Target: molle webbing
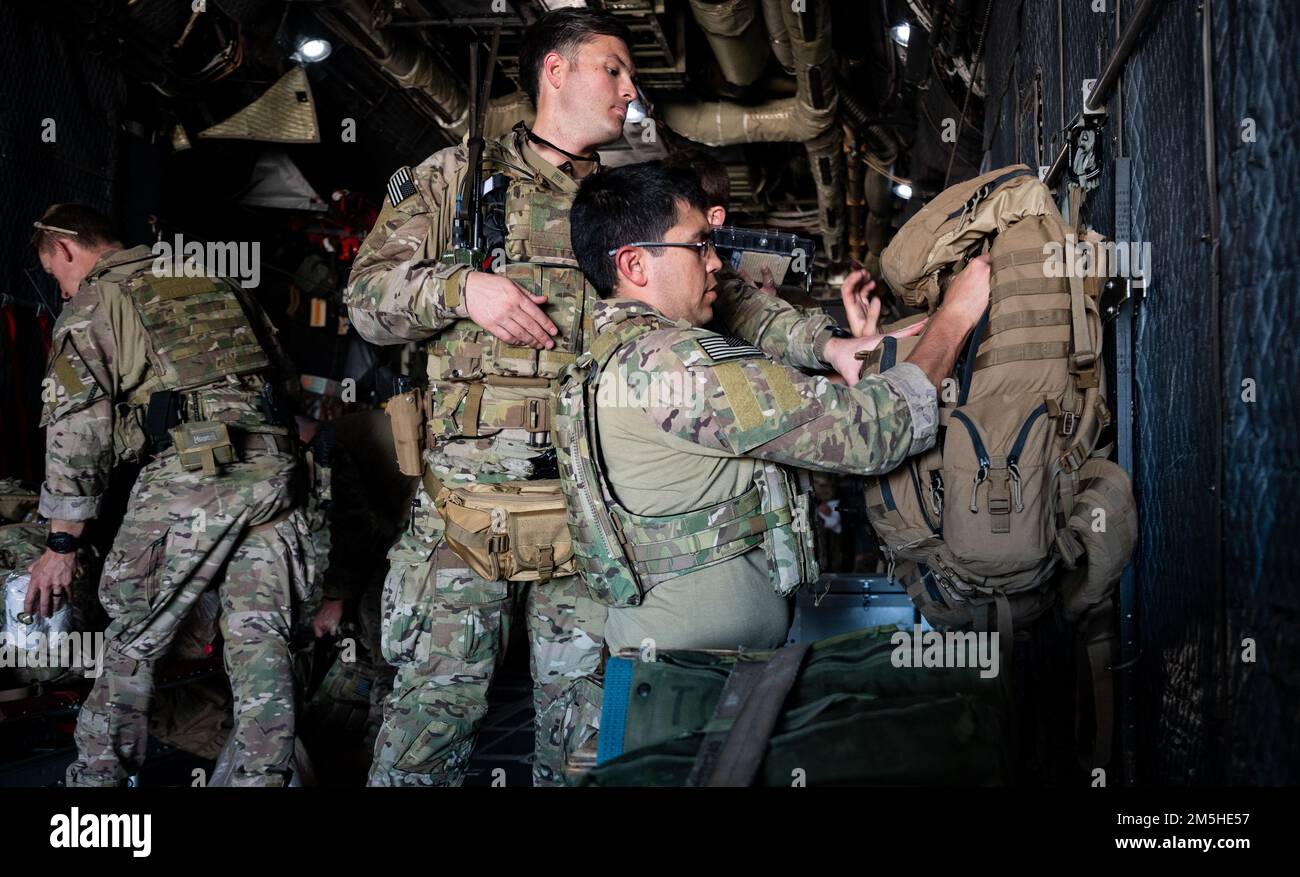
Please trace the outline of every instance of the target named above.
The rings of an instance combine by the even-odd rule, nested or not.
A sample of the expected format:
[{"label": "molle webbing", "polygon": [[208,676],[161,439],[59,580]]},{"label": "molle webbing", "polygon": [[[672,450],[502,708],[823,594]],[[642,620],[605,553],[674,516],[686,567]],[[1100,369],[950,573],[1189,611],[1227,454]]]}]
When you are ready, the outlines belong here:
[{"label": "molle webbing", "polygon": [[269,368],[270,362],[237,296],[224,282],[205,277],[149,277],[146,272],[138,272],[127,281],[126,287],[148,336],[156,362],[163,372],[160,383],[151,385],[150,390],[164,389],[187,390],[223,379],[228,375],[253,373]]},{"label": "molle webbing", "polygon": [[1069,290],[1066,278],[1050,277],[1039,277],[1000,283],[994,286],[991,291],[990,298],[991,304],[995,305],[1010,297],[1025,295],[1058,294],[1068,294]]},{"label": "molle webbing", "polygon": [[761,545],[764,531],[792,523],[789,506],[766,514],[761,512],[761,495],[755,486],[739,497],[713,507],[660,519],[633,515],[621,509],[614,509],[638,575],[647,587],[682,574],[732,558]]}]

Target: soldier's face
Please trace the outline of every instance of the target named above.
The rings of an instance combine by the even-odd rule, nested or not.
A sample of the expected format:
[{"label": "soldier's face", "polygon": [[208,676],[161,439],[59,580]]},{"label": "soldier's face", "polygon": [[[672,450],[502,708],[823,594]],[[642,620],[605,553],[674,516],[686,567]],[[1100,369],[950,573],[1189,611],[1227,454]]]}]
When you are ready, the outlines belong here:
[{"label": "soldier's face", "polygon": [[619,38],[598,34],[581,45],[572,64],[564,63],[547,68],[544,73],[548,78],[553,75],[557,83],[556,97],[558,101],[559,120],[585,135],[584,139],[593,144],[609,143],[621,136],[628,105],[636,98],[634,83],[635,69],[626,46]]},{"label": "soldier's face", "polygon": [[[688,320],[692,325],[703,326],[713,318],[713,304],[716,300],[716,273],[721,267],[720,258],[711,246],[701,252],[686,248],[663,248],[647,261],[647,272],[658,310],[673,320]],[[712,240],[712,227],[705,212],[693,207],[686,209],[679,202],[677,214],[678,222],[664,234],[663,241],[691,243]]]}]

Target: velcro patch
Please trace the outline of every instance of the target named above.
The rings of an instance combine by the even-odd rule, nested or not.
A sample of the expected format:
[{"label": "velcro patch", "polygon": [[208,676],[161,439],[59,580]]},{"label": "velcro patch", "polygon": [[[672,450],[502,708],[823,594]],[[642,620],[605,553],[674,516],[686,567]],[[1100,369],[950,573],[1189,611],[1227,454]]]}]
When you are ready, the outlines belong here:
[{"label": "velcro patch", "polygon": [[733,336],[711,335],[696,340],[705,353],[715,364],[738,360],[765,357],[764,352],[745,341]]},{"label": "velcro patch", "polygon": [[410,166],[401,168],[390,177],[387,186],[388,197],[391,204],[396,206],[417,192],[412,179]]}]

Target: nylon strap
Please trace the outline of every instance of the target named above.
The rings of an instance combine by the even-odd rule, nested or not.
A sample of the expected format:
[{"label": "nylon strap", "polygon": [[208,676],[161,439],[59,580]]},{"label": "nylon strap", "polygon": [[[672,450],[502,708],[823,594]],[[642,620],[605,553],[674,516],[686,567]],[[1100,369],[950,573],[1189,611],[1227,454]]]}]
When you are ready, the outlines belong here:
[{"label": "nylon strap", "polygon": [[997,589],[993,594],[997,616],[997,633],[1000,650],[1005,664],[1010,668],[1010,660],[1014,650],[1014,628],[1013,615],[1009,599],[1005,593]]},{"label": "nylon strap", "polygon": [[1028,328],[1037,328],[1071,324],[1071,311],[1066,309],[1047,309],[1045,310],[1028,310],[1002,314],[989,320],[985,338],[1013,329]]},{"label": "nylon strap", "polygon": [[464,403],[461,434],[466,437],[473,438],[479,436],[479,424],[480,412],[485,386],[482,382],[474,382],[469,385]]},{"label": "nylon strap", "polygon": [[1042,247],[1017,250],[997,255],[990,259],[990,271],[995,274],[1007,268],[1028,265],[1040,265],[1044,259],[1044,252]]},{"label": "nylon strap", "polygon": [[978,355],[974,367],[978,370],[1012,362],[1036,360],[1051,360],[1062,359],[1068,355],[1069,345],[1065,342],[1036,342],[1015,345],[985,352]]},{"label": "nylon strap", "polygon": [[1024,279],[1000,284],[993,287],[990,294],[991,305],[1012,297],[1031,295],[1054,294],[1068,294],[1068,286],[1064,278],[1043,277],[1039,278]]},{"label": "nylon strap", "polygon": [[1096,358],[1087,324],[1085,299],[1082,277],[1071,276],[1069,281],[1071,302],[1072,328],[1074,351],[1071,361],[1071,372],[1082,372],[1094,367]]},{"label": "nylon strap", "polygon": [[706,734],[686,783],[689,787],[744,787],[752,784],[765,757],[768,744],[784,703],[794,683],[809,646],[805,643],[780,648],[767,662],[738,661],[729,675],[709,725],[726,724],[726,730],[710,732]]},{"label": "nylon strap", "polygon": [[1085,715],[1082,699],[1090,687],[1093,703],[1094,726],[1090,747],[1081,720],[1076,722],[1076,747],[1080,765],[1086,769],[1102,767],[1110,761],[1114,723],[1114,680],[1112,667],[1118,639],[1118,632],[1107,602],[1089,612],[1080,620],[1076,635],[1079,661],[1087,667],[1090,686],[1083,685],[1081,674],[1076,688],[1076,717]]}]

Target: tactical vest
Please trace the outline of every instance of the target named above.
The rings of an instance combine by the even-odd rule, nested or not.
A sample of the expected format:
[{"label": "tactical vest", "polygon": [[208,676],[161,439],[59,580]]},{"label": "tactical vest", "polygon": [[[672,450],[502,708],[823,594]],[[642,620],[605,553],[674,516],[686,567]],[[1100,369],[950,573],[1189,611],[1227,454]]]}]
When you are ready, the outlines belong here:
[{"label": "tactical vest", "polygon": [[570,243],[569,214],[576,188],[554,179],[549,184],[496,141],[485,143],[484,164],[506,171],[504,259],[497,253],[489,254],[491,271],[509,278],[524,289],[548,298],[542,309],[558,330],[553,350],[540,350],[505,343],[469,319],[456,320],[428,345],[429,408],[426,417],[430,445],[451,439],[484,437],[508,428],[530,432],[529,444],[543,451],[551,446],[552,410],[556,378],[583,347],[584,326],[590,326],[590,311],[596,296],[580,271]]},{"label": "tactical vest", "polygon": [[637,606],[657,584],[723,562],[760,547],[766,551],[770,579],[779,595],[787,595],[819,575],[808,516],[807,494],[798,490],[792,472],[769,462],[759,465],[753,485],[740,496],[706,508],[674,515],[645,516],[632,513],[617,501],[606,475],[596,422],[596,398],[601,373],[619,349],[660,325],[654,318],[633,318],[615,324],[595,338],[590,347],[561,378],[557,404],[555,442],[574,555],[590,592],[599,600],[616,607]]},{"label": "tactical vest", "polygon": [[226,280],[205,277],[158,277],[151,272],[152,260],[142,266],[137,262],[123,263],[87,279],[117,284],[130,300],[148,336],[148,358],[153,375],[130,392],[126,402],[133,407],[148,405],[150,394],[162,390],[188,391],[226,380],[226,376],[250,374],[269,369],[270,363],[245,310]]}]

